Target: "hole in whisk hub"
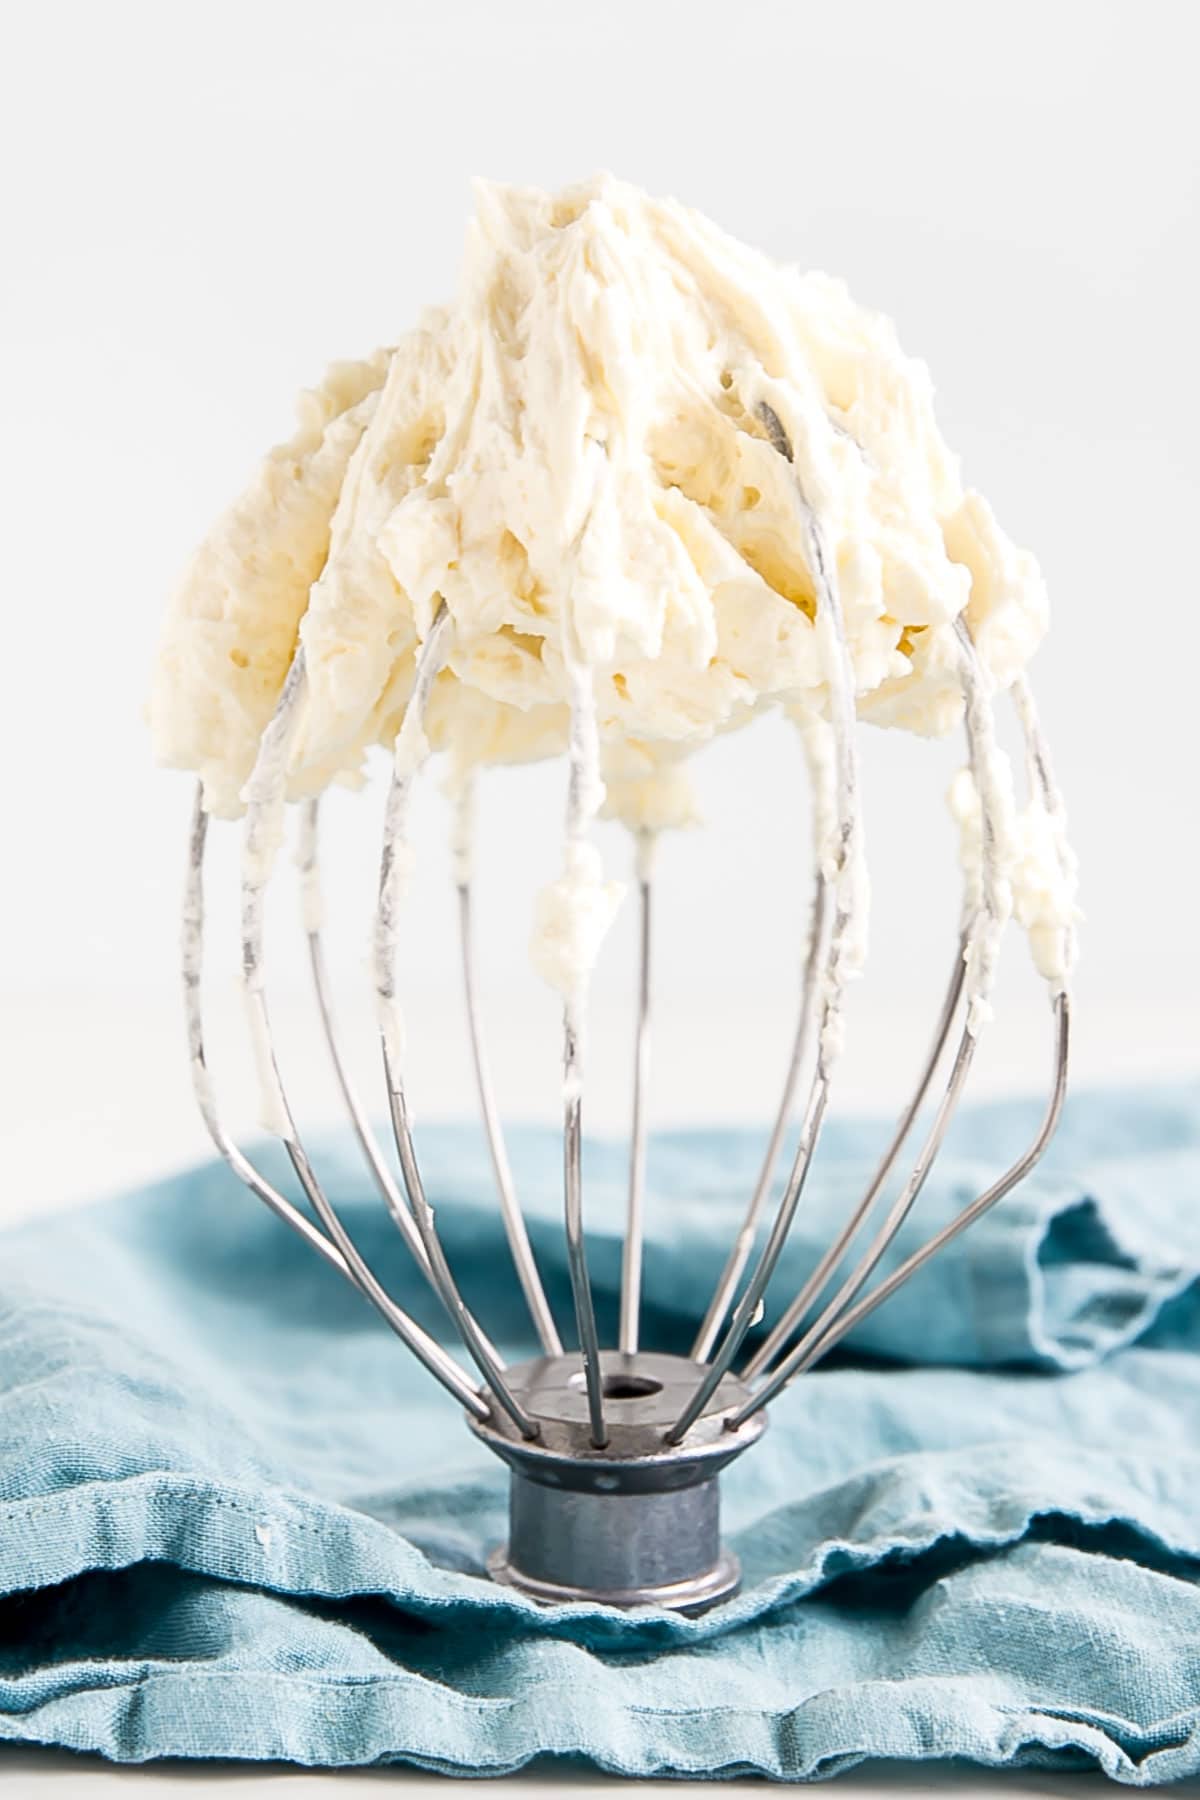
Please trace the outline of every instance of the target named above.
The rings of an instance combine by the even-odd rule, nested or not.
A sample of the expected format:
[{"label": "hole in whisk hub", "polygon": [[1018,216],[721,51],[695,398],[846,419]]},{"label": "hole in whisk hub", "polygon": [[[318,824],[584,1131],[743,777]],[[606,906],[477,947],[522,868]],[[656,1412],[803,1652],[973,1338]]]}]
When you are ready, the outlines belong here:
[{"label": "hole in whisk hub", "polygon": [[[650,1376],[619,1372],[602,1376],[601,1389],[604,1398],[617,1401],[647,1397],[662,1392],[663,1382]],[[586,1372],[580,1371],[569,1377],[568,1386],[578,1392],[586,1392],[587,1386]]]}]

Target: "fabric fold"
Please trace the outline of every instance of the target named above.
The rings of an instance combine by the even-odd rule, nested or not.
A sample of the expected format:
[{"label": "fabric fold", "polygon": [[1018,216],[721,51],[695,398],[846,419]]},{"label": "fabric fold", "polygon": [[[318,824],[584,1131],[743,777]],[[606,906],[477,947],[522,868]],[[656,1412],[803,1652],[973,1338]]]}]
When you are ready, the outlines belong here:
[{"label": "fabric fold", "polygon": [[[546,1611],[483,1578],[484,1555],[505,1531],[505,1473],[355,1293],[214,1165],[0,1238],[0,1739],[61,1744],[131,1761],[166,1755],[277,1758],[335,1766],[401,1759],[432,1768],[502,1772],[541,1755],[574,1756],[623,1773],[826,1775],[869,1757],[944,1757],[1067,1768],[1090,1762],[1134,1785],[1200,1772],[1200,1103],[1178,1094],[1074,1099],[1047,1166],[877,1314],[830,1366],[800,1380],[775,1403],[767,1437],[725,1477],[725,1526],[746,1571],[742,1593],[700,1619],[582,1607]],[[759,1135],[716,1131],[660,1137],[649,1159],[646,1337],[685,1348],[755,1174]],[[418,1140],[447,1249],[467,1296],[510,1357],[532,1352],[478,1137],[447,1126]],[[938,1227],[1018,1150],[1036,1109],[1005,1105],[968,1113],[907,1243]],[[442,1325],[384,1214],[339,1139],[313,1151],[357,1238],[396,1294],[432,1330]],[[772,1304],[784,1304],[866,1170],[882,1128],[862,1123],[832,1132]],[[558,1216],[558,1138],[519,1131],[509,1146],[551,1299],[565,1325],[570,1311]],[[588,1205],[602,1324],[615,1307],[624,1160],[619,1145],[588,1145]]]}]

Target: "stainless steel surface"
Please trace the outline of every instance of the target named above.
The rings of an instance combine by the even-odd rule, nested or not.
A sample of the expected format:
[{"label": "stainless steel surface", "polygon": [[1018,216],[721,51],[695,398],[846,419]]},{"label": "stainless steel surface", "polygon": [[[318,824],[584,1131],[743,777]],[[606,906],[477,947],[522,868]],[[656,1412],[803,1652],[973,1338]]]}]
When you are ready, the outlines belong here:
[{"label": "stainless steel surface", "polygon": [[517,1196],[494,1095],[478,1008],[471,889],[469,883],[460,880],[457,887],[459,910],[461,959],[468,1028],[480,1110],[508,1240],[516,1271],[538,1337],[547,1355],[562,1354],[562,1345],[530,1244],[527,1227]]},{"label": "stainless steel surface", "polygon": [[[797,1362],[796,1372],[804,1372],[819,1360],[944,1247],[1006,1195],[1029,1174],[1044,1153],[1058,1125],[1066,1093],[1069,1056],[1070,1004],[1064,993],[1054,1001],[1055,1045],[1051,1092],[1045,1112],[1032,1142],[1008,1170],[960,1213],[909,1257],[868,1295],[837,1315],[824,1334],[811,1345],[804,1357]],[[752,1403],[752,1410],[766,1404],[778,1390],[773,1386],[761,1389]],[[736,1420],[741,1423],[751,1409],[741,1409]]]},{"label": "stainless steel surface", "polygon": [[[308,942],[310,966],[322,1029],[338,1086],[357,1142],[390,1216],[433,1289],[441,1297],[442,1290],[434,1276],[422,1236],[389,1168],[348,1070],[340,1043],[319,922],[319,808],[316,799],[304,803],[301,845],[297,861],[305,897],[304,926]],[[503,1361],[485,1334],[482,1343],[499,1367]]]},{"label": "stainless steel surface", "polygon": [[582,1213],[582,1063],[578,1024],[569,1005],[564,1017],[564,1217],[569,1269],[586,1389],[591,1441],[598,1448],[608,1443],[600,1368],[600,1351],[587,1258]]},{"label": "stainless steel surface", "polygon": [[[794,497],[808,542],[810,567],[818,596],[816,625],[824,633],[829,716],[834,743],[837,844],[835,869],[826,873],[835,893],[833,928],[818,965],[816,988],[820,1001],[816,1066],[811,1079],[796,1156],[766,1244],[703,1380],[668,1432],[668,1441],[679,1442],[703,1409],[717,1382],[730,1369],[758,1311],[785,1245],[806,1182],[828,1103],[830,1076],[827,1036],[839,1013],[847,971],[854,920],[842,888],[852,872],[862,831],[857,803],[858,769],[854,734],[855,714],[854,675],[847,647],[835,569],[829,563],[817,521],[797,478]],[[785,425],[773,407],[762,400],[755,410],[767,433],[770,451],[794,467],[793,447]]]},{"label": "stainless steel surface", "polygon": [[[576,982],[565,996],[563,1011],[563,1128],[564,1224],[576,1328],[583,1362],[592,1442],[602,1448],[607,1437],[600,1372],[599,1345],[583,1223],[582,1141],[583,1039],[585,1024],[585,994],[582,982]],[[594,774],[600,760],[594,711],[582,672],[565,637],[563,647],[571,694],[568,757],[569,768],[565,827],[566,863],[582,852],[593,810],[598,801]]]},{"label": "stainless steel surface", "polygon": [[[310,928],[307,933],[312,977],[322,1028],[339,1089],[356,1138],[377,1190],[414,1258],[428,1271],[428,1258],[408,1206],[387,1166],[356,1089],[349,1075],[339,1039],[320,930]],[[314,859],[305,873],[314,875],[317,822],[316,803],[312,802],[309,830]]]},{"label": "stainless steel surface", "polygon": [[663,1433],[694,1386],[699,1369],[688,1359],[661,1354],[612,1351],[601,1353],[600,1368],[608,1422],[606,1446],[600,1452],[593,1443],[586,1394],[575,1358],[537,1359],[509,1373],[522,1400],[543,1424],[537,1444],[526,1443],[501,1421],[472,1422],[472,1430],[510,1466],[510,1539],[488,1559],[493,1575],[544,1601],[600,1600],[618,1606],[653,1604],[698,1611],[736,1592],[739,1574],[736,1558],[720,1544],[719,1472],[754,1442],[766,1420],[761,1413],[735,1431],[726,1428],[730,1414],[749,1399],[748,1389],[729,1376],[720,1384],[686,1446],[667,1446]]},{"label": "stainless steel surface", "polygon": [[971,1065],[975,1049],[975,1039],[965,1030],[960,1040],[951,1074],[931,1127],[908,1180],[865,1253],[818,1318],[755,1397],[751,1410],[763,1407],[802,1366],[807,1355],[863,1287],[911,1211],[940,1150]]},{"label": "stainless steel surface", "polygon": [[752,1253],[762,1211],[773,1182],[781,1148],[790,1120],[799,1078],[811,1047],[816,1008],[816,987],[828,908],[829,886],[823,876],[818,876],[814,889],[798,1021],[784,1087],[758,1177],[747,1210],[692,1349],[693,1360],[702,1363],[707,1361]]},{"label": "stainless steel surface", "polygon": [[639,1346],[639,1327],[644,1231],[644,1203],[647,1121],[646,1094],[649,1076],[652,931],[652,886],[648,865],[653,849],[649,833],[639,835],[639,940],[637,1013],[626,1222],[622,1261],[618,1346],[624,1352],[635,1353]]},{"label": "stainless steel surface", "polygon": [[357,1288],[375,1306],[388,1325],[444,1387],[474,1416],[486,1416],[488,1408],[460,1368],[434,1339],[392,1300],[352,1249],[348,1258],[343,1244],[333,1241],[260,1174],[227,1133],[220,1119],[205,1052],[202,997],[204,908],[203,872],[208,823],[198,786],[193,811],[183,909],[183,982],[190,1068],[199,1111],[218,1151],[245,1186]]},{"label": "stainless steel surface", "polygon": [[[907,1259],[868,1296],[851,1305],[916,1199],[907,1189],[858,1269],[812,1328],[731,1422],[737,1427],[770,1402],[794,1376],[807,1372],[864,1318],[908,1280],[939,1251],[1013,1189],[1036,1166],[1054,1136],[1065,1100],[1069,1062],[1071,1013],[1069,995],[1063,990],[1054,995],[1055,1044],[1050,1096],[1034,1140],[1001,1177]],[[1062,804],[1029,689],[1023,680],[1014,683],[1013,699],[1026,750],[1031,788],[1036,786],[1051,816],[1062,814]],[[927,1085],[941,1052],[941,1039],[952,1021],[958,997],[952,980],[925,1075]],[[968,632],[959,624],[968,684],[977,701],[982,689]],[[945,1100],[934,1127],[935,1154],[944,1134]],[[979,749],[970,726],[968,708],[968,732],[973,761]],[[946,1097],[953,1104],[954,1075]],[[933,1158],[919,1171],[923,1182]],[[971,931],[961,951],[965,963]]]},{"label": "stainless steel surface", "polygon": [[[438,1238],[435,1219],[421,1180],[412,1136],[402,1067],[389,1042],[388,1032],[381,1027],[381,1047],[393,1135],[410,1209],[428,1261],[431,1278],[467,1350],[490,1392],[526,1436],[537,1436],[537,1422],[520,1407],[504,1377],[502,1363],[462,1298]],[[376,983],[384,999],[394,999],[394,971],[391,965],[396,922],[392,912],[399,902],[394,881],[395,862],[404,850],[413,772],[397,764],[393,770],[385,814],[376,927]],[[433,684],[445,661],[449,641],[450,615],[442,603],[418,657],[407,714],[421,730]]]},{"label": "stainless steel surface", "polygon": [[945,1047],[961,994],[965,975],[965,943],[961,938],[956,947],[954,964],[930,1050],[913,1093],[861,1199],[847,1221],[762,1344],[747,1360],[743,1373],[750,1380],[765,1372],[784,1346],[840,1262],[882,1190],[925,1099]]}]

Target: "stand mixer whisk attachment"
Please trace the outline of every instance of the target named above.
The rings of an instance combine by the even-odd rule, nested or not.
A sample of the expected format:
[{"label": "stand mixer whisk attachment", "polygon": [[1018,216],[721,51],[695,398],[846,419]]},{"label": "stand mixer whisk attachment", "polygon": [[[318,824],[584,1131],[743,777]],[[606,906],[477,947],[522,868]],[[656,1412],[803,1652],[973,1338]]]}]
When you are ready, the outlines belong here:
[{"label": "stand mixer whisk attachment", "polygon": [[[638,1013],[619,1329],[615,1346],[600,1345],[588,1267],[582,1166],[583,988],[568,989],[564,1010],[563,1193],[576,1348],[565,1348],[537,1268],[505,1148],[478,1010],[469,870],[460,858],[457,893],[466,1012],[481,1114],[512,1260],[541,1354],[508,1366],[459,1292],[422,1179],[410,1118],[394,967],[407,869],[409,796],[425,753],[425,709],[454,637],[453,614],[440,603],[419,652],[387,797],[373,952],[373,977],[397,1178],[371,1128],[336,1036],[323,948],[318,888],[318,801],[301,802],[301,882],[312,977],[337,1082],[372,1181],[415,1262],[441,1303],[467,1362],[460,1361],[398,1305],[363,1259],[305,1150],[276,1064],[264,988],[264,896],[282,833],[288,758],[306,687],[305,650],[298,648],[245,793],[241,942],[244,991],[267,1123],[282,1142],[310,1210],[296,1206],[261,1174],[223,1125],[208,1072],[202,1009],[203,869],[209,821],[199,794],[192,817],[182,956],[191,1069],[199,1106],[216,1147],[245,1185],[354,1286],[464,1410],[470,1428],[511,1470],[510,1540],[490,1558],[491,1575],[545,1602],[597,1601],[699,1611],[736,1591],[739,1565],[719,1539],[719,1473],[761,1436],[772,1399],[821,1360],[937,1252],[1007,1194],[1036,1165],[1057,1125],[1065,1093],[1070,1022],[1065,941],[1049,978],[1052,1024],[1050,1092],[1034,1140],[967,1207],[873,1287],[871,1279],[917,1202],[963,1092],[988,1012],[1000,936],[1012,907],[1014,811],[996,744],[990,685],[963,615],[954,635],[970,774],[959,797],[966,873],[961,929],[928,1053],[878,1166],[832,1242],[747,1356],[747,1336],[760,1319],[816,1155],[841,1040],[843,987],[855,968],[861,916],[862,824],[858,799],[854,670],[846,647],[836,574],[798,480],[794,493],[817,593],[815,625],[824,653],[826,720],[802,720],[816,794],[817,854],[798,1022],[774,1124],[745,1214],[687,1358],[643,1348],[639,1333],[651,1000],[653,863],[644,837],[638,864]],[[1025,749],[1031,812],[1065,881],[1070,873],[1061,802],[1023,675],[1009,687]],[[586,679],[572,681],[567,856],[580,855],[594,806],[595,728]],[[893,1200],[884,1203],[890,1179],[929,1099],[933,1112]],[[763,402],[756,414],[772,450],[791,465],[792,447],[776,412]],[[790,1125],[799,1120],[798,1143],[778,1194],[774,1180]]]}]

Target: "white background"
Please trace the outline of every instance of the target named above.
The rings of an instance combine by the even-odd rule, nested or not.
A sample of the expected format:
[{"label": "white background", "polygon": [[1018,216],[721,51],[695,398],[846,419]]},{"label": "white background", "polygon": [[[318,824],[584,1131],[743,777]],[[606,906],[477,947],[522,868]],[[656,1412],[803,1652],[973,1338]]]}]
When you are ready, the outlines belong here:
[{"label": "white background", "polygon": [[[1196,136],[1191,8],[949,5],[459,4],[431,8],[361,4],[47,5],[26,10],[5,66],[5,684],[5,1098],[18,1144],[51,1131],[73,1188],[201,1147],[184,1091],[175,1002],[176,897],[189,784],[152,768],[141,712],[160,609],[186,555],[265,448],[290,429],[292,397],[327,361],[397,337],[425,302],[452,293],[473,172],[553,186],[603,167],[686,200],[777,256],[841,272],[934,368],[943,427],[1011,533],[1041,554],[1055,625],[1033,672],[1080,850],[1087,923],[1079,985],[1078,1065],[1082,1076],[1150,1075],[1191,1058],[1194,1011],[1196,569]],[[661,894],[656,1097],[661,1116],[766,1116],[790,1024],[804,897],[804,803],[787,734],[767,723],[710,751],[699,766],[710,830],[668,847]],[[864,737],[875,904],[872,975],[857,996],[845,1098],[891,1103],[924,1043],[955,927],[954,867],[942,796],[958,750],[866,731]],[[556,1105],[554,1003],[524,971],[530,897],[557,857],[560,769],[492,779],[482,862],[488,1004],[507,1112],[550,1115]],[[429,794],[407,969],[417,1107],[426,1116],[468,1104],[438,797]],[[366,1076],[375,1075],[362,972],[379,796],[336,802],[333,896],[340,988]],[[632,907],[601,968],[592,1054],[591,1120],[619,1124],[627,1086]],[[1032,1085],[1046,1064],[1043,1007],[1016,946],[984,1085]],[[310,1119],[334,1107],[315,1070],[290,907],[280,902],[273,975],[290,1074]],[[233,1040],[219,1053],[232,1112],[244,1086]],[[50,1166],[22,1204],[66,1192]],[[618,870],[627,854],[614,831],[603,846]]]},{"label": "white background", "polygon": [[[294,393],[329,360],[393,339],[425,303],[451,294],[473,173],[554,186],[606,166],[654,191],[674,193],[779,257],[844,274],[859,297],[894,314],[906,345],[933,365],[944,429],[1009,530],[1043,559],[1056,619],[1034,675],[1081,852],[1086,913],[1077,1060],[1084,1079],[1147,1078],[1195,1064],[1196,733],[1197,239],[1196,9],[1162,3],[808,4],[763,0],[441,0],[206,0],[204,5],[44,3],[9,9],[0,64],[3,172],[3,755],[3,1212],[48,1208],[202,1151],[183,1072],[173,964],[187,781],[154,771],[140,714],[161,606],[187,554],[266,446],[288,432]],[[767,723],[709,753],[701,777],[712,829],[670,851],[663,880],[655,1094],[663,1117],[764,1117],[789,1031],[804,880],[804,813],[791,746]],[[872,975],[857,998],[846,1098],[890,1104],[919,1053],[947,966],[955,909],[951,844],[940,808],[953,750],[866,735],[876,919]],[[562,776],[544,771],[495,779],[486,824],[487,995],[505,1108],[529,1117],[555,1108],[554,1005],[523,971],[529,896],[552,862]],[[466,1099],[438,802],[422,805],[423,864],[406,961],[418,1106],[425,1114],[461,1112]],[[375,1068],[360,990],[378,795],[335,806],[339,986],[366,1073]],[[604,961],[591,1058],[590,1117],[619,1123],[628,1080],[630,920]],[[1047,1052],[1044,1007],[1015,947],[983,1085],[1025,1088],[1040,1079]],[[286,1058],[308,1117],[328,1116],[285,907],[273,971]],[[80,1764],[15,1757],[9,1772],[24,1786],[93,1787]],[[232,1112],[244,1118],[243,1063],[232,1041],[221,1057]],[[94,1776],[160,1792],[173,1775]],[[325,1780],[290,1775],[278,1791],[325,1791]]]},{"label": "white background", "polygon": [[[1185,4],[827,5],[610,0],[605,4],[157,3],[24,8],[4,58],[4,623],[4,1089],[6,1145],[37,1165],[6,1206],[49,1205],[201,1151],[179,1051],[175,910],[190,783],[154,769],[141,713],[163,603],[187,555],[265,447],[289,433],[294,393],[327,363],[394,339],[425,303],[452,294],[474,173],[552,186],[604,168],[685,200],[776,256],[844,274],[858,297],[895,315],[904,344],[934,368],[943,428],[1009,531],[1043,558],[1055,620],[1033,674],[1079,846],[1086,916],[1076,1038],[1080,1078],[1150,1076],[1193,1063],[1195,1012],[1196,555],[1196,12]],[[660,1118],[766,1118],[789,1034],[806,884],[799,762],[782,728],[766,722],[704,754],[699,777],[711,828],[667,849],[660,899],[655,1097]],[[888,1107],[920,1054],[951,952],[956,884],[942,798],[958,749],[864,731],[874,907],[872,975],[856,996],[843,1100]],[[525,969],[530,898],[557,855],[561,771],[495,777],[487,793],[480,896],[500,1099],[511,1116],[551,1116],[556,1103],[556,1007]],[[418,1116],[460,1113],[471,1099],[459,1021],[440,799],[429,794],[406,974]],[[376,1073],[362,965],[379,814],[374,795],[337,798],[331,881],[341,999],[365,1081]],[[587,1101],[593,1125],[622,1125],[630,1061],[631,904],[601,967]],[[334,1111],[309,1021],[291,909],[281,902],[272,970],[286,1066],[307,1121]],[[1043,1004],[1016,944],[981,1088],[1034,1086],[1048,1060]],[[218,1063],[232,1116],[250,1121],[223,937],[214,946]],[[619,870],[627,850],[611,829],[605,854]]]},{"label": "white background", "polygon": [[[554,186],[606,166],[656,192],[672,192],[777,256],[844,274],[857,296],[894,314],[905,345],[933,366],[944,430],[1009,531],[1042,558],[1055,622],[1033,673],[1081,854],[1086,923],[1077,1038],[1080,1078],[1146,1077],[1193,1063],[1197,616],[1197,151],[1194,8],[1168,5],[675,3],[265,3],[170,6],[117,2],[23,8],[3,59],[5,642],[3,707],[5,1137],[31,1173],[7,1206],[46,1205],[201,1151],[180,1056],[174,962],[188,780],[154,770],[141,712],[162,605],[187,555],[267,446],[290,430],[294,393],[333,357],[369,351],[453,291],[472,174]],[[799,761],[783,730],[768,721],[706,753],[699,770],[710,829],[668,847],[662,881],[655,1099],[661,1118],[767,1116],[789,1033],[806,878]],[[953,848],[941,801],[958,750],[864,731],[875,914],[871,975],[856,996],[844,1100],[891,1105],[920,1054],[949,962],[955,911]],[[526,972],[529,897],[556,860],[563,774],[550,769],[495,777],[487,793],[480,903],[485,912],[486,998],[506,1111],[550,1117],[557,1106],[555,1004]],[[418,1116],[454,1114],[468,1104],[439,798],[422,802],[422,863],[405,966]],[[335,801],[331,881],[339,989],[366,1080],[376,1075],[362,967],[378,821],[378,793]],[[601,965],[588,1116],[619,1126],[628,1084],[633,919],[630,905]],[[272,979],[286,1062],[308,1120],[333,1112],[312,1040],[291,910],[279,904]],[[982,1087],[1031,1087],[1048,1055],[1045,1008],[1016,944]],[[233,1030],[217,1042],[231,1114],[250,1118]],[[234,1024],[226,975],[217,974],[212,1005]],[[228,933],[213,948],[217,971],[234,966]],[[604,851],[619,871],[626,849],[611,827]]]}]

